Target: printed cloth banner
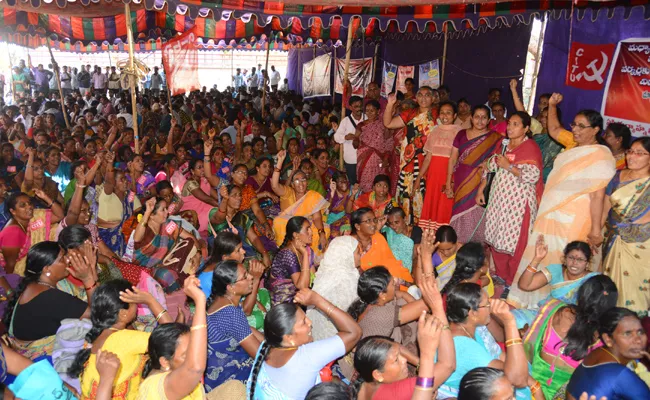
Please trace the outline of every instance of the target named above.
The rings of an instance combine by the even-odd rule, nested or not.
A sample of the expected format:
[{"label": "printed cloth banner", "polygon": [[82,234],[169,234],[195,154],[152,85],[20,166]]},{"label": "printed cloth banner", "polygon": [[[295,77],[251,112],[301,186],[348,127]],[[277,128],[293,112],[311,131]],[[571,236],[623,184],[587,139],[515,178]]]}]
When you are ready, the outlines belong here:
[{"label": "printed cloth banner", "polygon": [[419,87],[428,86],[432,88],[437,89],[440,85],[440,78],[439,61],[435,60],[424,64],[420,64],[419,69]]},{"label": "printed cloth banner", "polygon": [[303,97],[306,98],[321,96],[329,96],[330,94],[331,52],[320,56],[304,64],[303,65],[302,81]]},{"label": "printed cloth banner", "polygon": [[[364,59],[351,59],[349,67],[348,76],[352,86],[352,92],[349,96],[354,95],[363,97],[365,93],[365,89],[372,79],[372,72],[374,67],[373,58],[366,58]],[[335,89],[336,93],[343,94],[343,79],[345,71],[345,59],[340,58],[336,60],[335,79]]]},{"label": "printed cloth banner", "polygon": [[571,86],[585,90],[602,90],[604,85],[607,74],[607,70],[611,62],[613,53],[615,48],[614,44],[593,45],[576,42],[572,42],[569,54],[565,83],[567,86]]},{"label": "printed cloth banner", "polygon": [[170,40],[162,46],[162,58],[169,89],[172,96],[202,89],[198,77],[198,50],[196,46],[197,38],[194,27],[182,35]]},{"label": "printed cloth banner", "polygon": [[396,90],[404,93],[406,92],[405,81],[408,78],[413,78],[414,76],[415,66],[399,66],[398,69]]},{"label": "printed cloth banner", "polygon": [[629,126],[633,136],[650,136],[650,39],[628,39],[618,43],[614,57],[614,63],[608,77],[603,98],[601,112],[607,125],[612,122],[620,122]]},{"label": "printed cloth banner", "polygon": [[384,61],[382,77],[381,96],[386,97],[392,92],[397,74],[397,70],[398,66]]}]

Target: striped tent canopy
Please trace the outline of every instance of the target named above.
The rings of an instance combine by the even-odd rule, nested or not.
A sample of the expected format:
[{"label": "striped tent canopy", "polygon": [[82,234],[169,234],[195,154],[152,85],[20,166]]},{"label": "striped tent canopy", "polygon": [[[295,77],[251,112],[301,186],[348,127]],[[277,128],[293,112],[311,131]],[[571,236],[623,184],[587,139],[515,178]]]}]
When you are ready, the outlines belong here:
[{"label": "striped tent canopy", "polygon": [[[443,4],[407,7],[344,7],[300,6],[276,2],[276,15],[269,14],[272,3],[225,1],[221,5],[237,8],[231,11],[208,9],[204,5],[216,3],[185,1],[174,6],[175,12],[171,13],[172,3],[153,3],[157,8],[150,10],[148,0],[133,3],[136,9],[132,14],[133,28],[139,48],[151,47],[196,25],[200,36],[206,41],[228,41],[245,39],[251,44],[263,34],[272,35],[272,47],[287,49],[294,44],[308,45],[345,39],[352,16],[361,17],[353,20],[352,27],[357,37],[375,38],[387,34],[441,32],[445,23],[448,30],[475,30],[482,26],[493,27],[498,24],[530,23],[534,17],[550,11],[555,18],[568,17],[572,2],[552,0],[498,3],[462,4]],[[126,17],[120,13],[119,1],[93,0],[72,1],[68,0],[31,0],[28,4],[22,0],[0,0],[0,33],[15,43],[29,45],[45,42],[43,37],[49,37],[71,48],[118,45],[126,39]],[[104,16],[68,16],[61,13],[43,13],[43,10],[62,6],[82,8],[86,11],[98,9],[106,4],[117,14]],[[649,0],[630,0],[623,2],[580,2],[575,5],[578,18],[582,18],[586,10],[600,7],[598,12],[609,12],[606,6],[625,5],[647,5]],[[200,8],[195,18],[191,12],[195,6]],[[24,11],[20,8],[30,8],[36,11]]]}]

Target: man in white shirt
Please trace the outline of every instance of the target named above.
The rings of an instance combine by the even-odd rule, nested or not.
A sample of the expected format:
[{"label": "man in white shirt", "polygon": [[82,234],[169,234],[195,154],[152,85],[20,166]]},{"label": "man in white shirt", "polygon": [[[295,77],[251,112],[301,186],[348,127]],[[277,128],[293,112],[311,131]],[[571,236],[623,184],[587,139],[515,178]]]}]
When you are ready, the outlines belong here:
[{"label": "man in white shirt", "polygon": [[278,72],[272,64],[271,69],[270,80],[271,88],[273,92],[277,92],[278,90],[278,86],[281,80],[281,77],[279,71]]},{"label": "man in white shirt", "polygon": [[363,104],[363,99],[357,96],[352,96],[348,103],[351,110],[352,114],[344,118],[341,122],[334,136],[334,140],[338,143],[343,145],[343,156],[345,169],[350,185],[357,184],[357,151],[353,144],[357,125],[367,118],[362,112]]},{"label": "man in white shirt", "polygon": [[253,67],[250,74],[247,79],[248,83],[248,87],[251,91],[252,92],[252,89],[257,89],[258,87],[258,77],[255,66]]},{"label": "man in white shirt", "polygon": [[68,67],[67,66],[63,66],[62,68],[62,72],[60,74],[61,87],[63,92],[63,95],[66,96],[72,91],[72,77],[68,71]]},{"label": "man in white shirt", "polygon": [[115,66],[111,66],[111,70],[108,76],[108,84],[109,94],[112,96],[116,96],[120,89],[120,77],[116,70]]},{"label": "man in white shirt", "polygon": [[154,67],[154,71],[151,77],[151,89],[154,96],[158,96],[162,87],[162,77],[159,73],[159,69],[158,67]]},{"label": "man in white shirt", "polygon": [[288,80],[289,79],[285,78],[283,84],[280,86],[279,91],[282,92],[287,92],[289,91],[288,84]]},{"label": "man in white shirt", "polygon": [[102,73],[101,69],[97,66],[96,69],[92,77],[93,81],[93,86],[94,92],[98,93],[102,95],[105,95],[106,86],[107,80],[106,75]]}]

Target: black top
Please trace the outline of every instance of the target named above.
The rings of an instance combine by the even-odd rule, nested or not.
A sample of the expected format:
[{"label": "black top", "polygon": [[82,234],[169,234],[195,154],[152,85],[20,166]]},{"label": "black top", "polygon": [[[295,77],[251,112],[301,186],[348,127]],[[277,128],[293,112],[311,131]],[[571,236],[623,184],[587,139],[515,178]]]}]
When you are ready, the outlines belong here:
[{"label": "black top", "polygon": [[419,226],[413,226],[410,237],[413,241],[415,245],[419,245],[421,243],[423,231],[422,230]]},{"label": "black top", "polygon": [[41,339],[50,336],[55,335],[63,319],[70,318],[80,318],[84,313],[89,304],[58,289],[49,289],[41,293],[25,304],[17,304],[15,310],[12,323],[13,334],[18,340],[31,341]]}]

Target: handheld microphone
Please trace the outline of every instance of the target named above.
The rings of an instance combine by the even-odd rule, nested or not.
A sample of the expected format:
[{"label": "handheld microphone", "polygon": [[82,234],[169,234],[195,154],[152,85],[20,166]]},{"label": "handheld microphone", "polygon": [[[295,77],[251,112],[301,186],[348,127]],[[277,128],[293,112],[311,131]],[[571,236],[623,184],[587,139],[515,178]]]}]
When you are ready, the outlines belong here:
[{"label": "handheld microphone", "polygon": [[502,141],[502,151],[501,155],[504,155],[506,153],[508,144],[509,144],[510,140],[509,138],[504,138]]}]

